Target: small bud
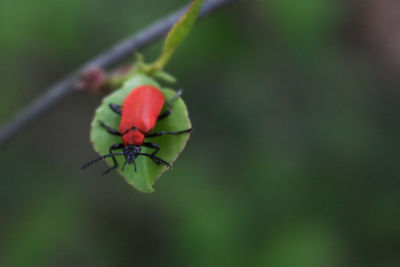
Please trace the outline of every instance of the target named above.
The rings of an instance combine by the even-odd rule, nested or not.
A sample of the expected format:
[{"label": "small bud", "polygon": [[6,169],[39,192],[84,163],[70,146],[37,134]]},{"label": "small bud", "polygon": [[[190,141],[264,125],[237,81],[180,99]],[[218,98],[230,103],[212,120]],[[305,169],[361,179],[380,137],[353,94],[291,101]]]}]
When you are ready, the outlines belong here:
[{"label": "small bud", "polygon": [[104,92],[107,88],[107,81],[108,77],[106,72],[99,68],[95,67],[84,71],[79,81],[76,83],[75,88],[78,91],[86,91],[94,94]]}]

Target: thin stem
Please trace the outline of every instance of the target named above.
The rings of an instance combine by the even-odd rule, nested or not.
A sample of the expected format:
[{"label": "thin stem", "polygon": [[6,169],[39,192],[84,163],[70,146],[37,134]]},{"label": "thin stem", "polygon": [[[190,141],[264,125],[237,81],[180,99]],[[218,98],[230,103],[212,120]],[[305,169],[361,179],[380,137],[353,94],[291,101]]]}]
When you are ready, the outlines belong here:
[{"label": "thin stem", "polygon": [[[99,68],[104,69],[108,68],[122,59],[131,55],[136,51],[145,47],[153,43],[157,40],[164,36],[185,11],[187,6],[157,21],[138,33],[132,35],[117,43],[109,49],[95,57],[70,74],[58,82],[49,87],[46,91],[29,105],[23,109],[9,122],[4,125],[0,130],[0,147],[5,145],[11,138],[16,136],[22,129],[37,119],[61,100],[70,94],[74,92],[74,86],[85,71],[92,68]],[[202,17],[238,0],[206,0],[198,17]]]}]

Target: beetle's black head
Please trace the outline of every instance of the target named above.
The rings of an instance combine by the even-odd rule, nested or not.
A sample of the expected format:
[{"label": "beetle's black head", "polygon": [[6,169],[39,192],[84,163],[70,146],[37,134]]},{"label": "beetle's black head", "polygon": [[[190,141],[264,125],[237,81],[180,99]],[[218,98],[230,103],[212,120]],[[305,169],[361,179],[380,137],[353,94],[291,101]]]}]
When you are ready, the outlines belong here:
[{"label": "beetle's black head", "polygon": [[131,145],[129,146],[124,147],[123,151],[126,160],[122,167],[122,171],[124,171],[125,166],[127,163],[130,164],[134,164],[135,170],[136,173],[136,165],[135,160],[140,153],[141,151],[141,147],[139,146]]},{"label": "beetle's black head", "polygon": [[130,164],[135,162],[136,157],[140,154],[141,150],[141,148],[140,146],[130,145],[132,146],[128,146],[124,147],[123,152],[125,156],[126,162]]},{"label": "beetle's black head", "polygon": [[[128,164],[133,164],[135,172],[136,172],[136,165],[135,161],[138,156],[144,156],[149,158],[158,165],[162,165],[166,166],[170,168],[171,166],[169,163],[162,159],[154,155],[145,153],[141,153],[141,148],[140,146],[130,145],[131,146],[126,146],[124,147],[122,152],[112,153],[102,156],[94,160],[88,162],[81,167],[81,171],[82,171],[103,159],[110,157],[114,157],[120,155],[124,155],[125,157],[125,162],[122,167],[122,171],[124,171],[125,166],[128,162]],[[116,162],[114,159],[114,161],[116,164],[114,167],[115,169],[118,166]],[[108,173],[108,171],[107,171],[102,174],[104,174]]]}]

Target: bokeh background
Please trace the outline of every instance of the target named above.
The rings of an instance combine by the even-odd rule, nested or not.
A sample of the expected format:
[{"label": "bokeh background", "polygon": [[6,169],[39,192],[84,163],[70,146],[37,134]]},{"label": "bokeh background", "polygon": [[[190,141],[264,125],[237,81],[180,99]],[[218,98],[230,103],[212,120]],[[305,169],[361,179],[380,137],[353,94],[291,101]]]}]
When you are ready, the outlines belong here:
[{"label": "bokeh background", "polygon": [[[154,194],[142,194],[134,190],[119,175],[100,176],[104,163],[82,175],[78,171],[82,163],[96,156],[89,142],[89,127],[94,111],[103,97],[81,93],[68,97],[0,151],[0,266],[355,266],[400,266],[400,125],[399,120],[400,98],[400,2],[396,0],[280,0],[262,1],[240,1],[240,2],[197,23],[192,33],[166,69],[180,78],[176,88],[185,88],[184,95],[195,130],[184,152],[171,170],[157,181]],[[44,91],[46,87],[112,44],[186,3],[182,0],[113,1],[99,0],[18,0],[0,0],[0,122],[4,123]],[[141,52],[150,60],[155,58],[161,47],[160,42]]]}]

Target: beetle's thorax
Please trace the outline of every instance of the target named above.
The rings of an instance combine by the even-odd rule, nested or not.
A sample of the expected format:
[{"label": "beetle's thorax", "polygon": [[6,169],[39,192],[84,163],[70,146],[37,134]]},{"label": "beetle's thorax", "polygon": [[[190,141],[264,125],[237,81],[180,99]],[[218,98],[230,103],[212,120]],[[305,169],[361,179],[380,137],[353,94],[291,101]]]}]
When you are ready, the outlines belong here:
[{"label": "beetle's thorax", "polygon": [[131,145],[140,146],[143,144],[145,137],[143,133],[136,129],[132,129],[122,135],[122,139],[124,146],[129,146]]}]

